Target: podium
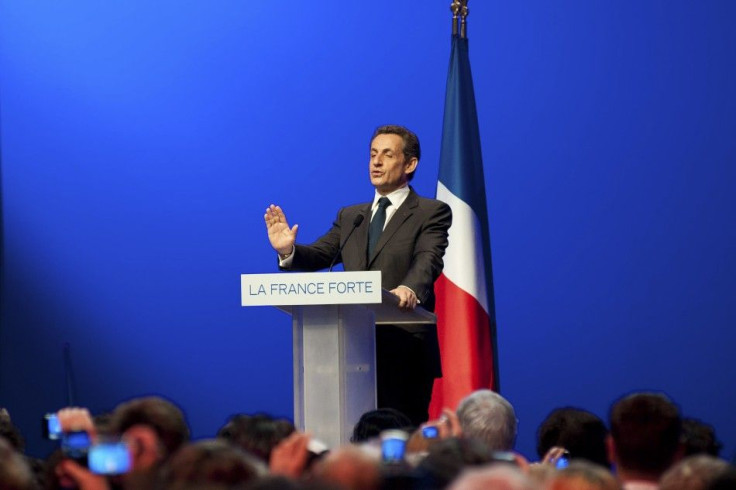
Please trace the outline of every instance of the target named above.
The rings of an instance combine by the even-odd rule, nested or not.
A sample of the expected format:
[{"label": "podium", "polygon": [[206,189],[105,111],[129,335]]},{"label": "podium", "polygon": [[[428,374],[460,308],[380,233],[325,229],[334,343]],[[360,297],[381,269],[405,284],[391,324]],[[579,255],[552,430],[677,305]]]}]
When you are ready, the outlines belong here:
[{"label": "podium", "polygon": [[420,307],[411,312],[401,311],[398,307],[398,297],[381,288],[381,271],[357,272],[250,274],[241,274],[241,302],[243,306],[275,306],[291,315],[293,335],[294,422],[298,429],[308,431],[332,448],[348,442],[355,424],[363,413],[376,408],[376,386],[375,327],[385,324],[436,324],[436,316]]}]

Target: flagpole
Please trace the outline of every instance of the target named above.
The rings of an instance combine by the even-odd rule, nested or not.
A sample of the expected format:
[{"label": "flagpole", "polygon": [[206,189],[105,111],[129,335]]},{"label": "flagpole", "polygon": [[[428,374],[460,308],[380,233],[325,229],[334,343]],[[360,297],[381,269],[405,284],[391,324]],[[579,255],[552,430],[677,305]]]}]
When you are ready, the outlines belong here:
[{"label": "flagpole", "polygon": [[467,30],[468,0],[451,0],[450,9],[452,13],[452,34],[450,59],[445,96],[442,136],[436,197],[450,206],[453,216],[453,224],[449,231],[448,246],[443,257],[444,267],[435,284],[436,300],[437,331],[441,357],[443,377],[435,381],[430,408],[430,417],[438,417],[444,407],[456,407],[459,402],[473,391],[480,389],[500,389],[498,375],[496,340],[495,298],[493,287],[492,263],[485,182],[481,152],[481,142],[472,77],[469,64]]},{"label": "flagpole", "polygon": [[469,11],[467,6],[468,0],[453,0],[450,6],[453,15],[452,18],[452,33],[453,37],[458,36],[458,24],[459,28],[460,38],[465,39],[467,35],[467,23],[466,21]]}]

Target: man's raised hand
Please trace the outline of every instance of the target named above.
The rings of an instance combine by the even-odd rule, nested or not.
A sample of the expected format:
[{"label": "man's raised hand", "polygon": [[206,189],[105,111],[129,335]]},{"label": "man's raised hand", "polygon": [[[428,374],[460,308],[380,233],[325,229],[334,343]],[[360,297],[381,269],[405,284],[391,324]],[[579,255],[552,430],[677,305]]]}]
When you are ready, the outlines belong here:
[{"label": "man's raised hand", "polygon": [[280,255],[284,256],[291,253],[295,244],[298,227],[298,224],[290,228],[283,211],[280,207],[272,204],[266,210],[264,218],[267,228],[269,240],[272,246]]}]

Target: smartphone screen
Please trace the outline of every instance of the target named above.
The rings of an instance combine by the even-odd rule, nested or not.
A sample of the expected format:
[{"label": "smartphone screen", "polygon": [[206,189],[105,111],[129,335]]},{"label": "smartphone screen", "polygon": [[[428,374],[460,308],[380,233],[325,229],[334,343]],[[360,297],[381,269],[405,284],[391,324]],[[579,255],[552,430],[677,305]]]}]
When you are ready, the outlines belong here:
[{"label": "smartphone screen", "polygon": [[382,458],[384,463],[399,463],[403,461],[406,444],[409,434],[405,431],[393,429],[385,430],[380,433]]},{"label": "smartphone screen", "polygon": [[83,431],[79,431],[77,432],[73,432],[63,433],[61,437],[61,447],[65,457],[73,459],[83,466],[87,466],[87,456],[91,441],[88,433]]},{"label": "smartphone screen", "polygon": [[431,439],[433,438],[437,438],[439,434],[438,428],[435,426],[427,426],[423,428],[422,429],[422,436],[425,438]]},{"label": "smartphone screen", "polygon": [[121,442],[106,442],[104,443],[96,444],[90,447],[88,455],[88,468],[94,473],[106,475],[114,475],[126,473],[131,469],[131,456],[127,445]]},{"label": "smartphone screen", "polygon": [[55,413],[49,413],[44,416],[42,420],[42,429],[43,437],[52,440],[58,440],[61,436],[61,426],[58,417]]}]

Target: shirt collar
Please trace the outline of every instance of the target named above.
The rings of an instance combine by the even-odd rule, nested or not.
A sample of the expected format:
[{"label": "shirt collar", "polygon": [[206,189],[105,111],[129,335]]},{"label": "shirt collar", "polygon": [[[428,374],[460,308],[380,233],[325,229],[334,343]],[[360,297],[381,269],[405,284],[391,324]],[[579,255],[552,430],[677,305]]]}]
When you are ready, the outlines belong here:
[{"label": "shirt collar", "polygon": [[[385,196],[392,202],[390,207],[395,209],[402,205],[408,196],[410,192],[410,187],[406,185],[390,193]],[[377,206],[378,200],[383,196],[377,192],[376,190],[371,208],[373,211]]]}]

